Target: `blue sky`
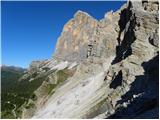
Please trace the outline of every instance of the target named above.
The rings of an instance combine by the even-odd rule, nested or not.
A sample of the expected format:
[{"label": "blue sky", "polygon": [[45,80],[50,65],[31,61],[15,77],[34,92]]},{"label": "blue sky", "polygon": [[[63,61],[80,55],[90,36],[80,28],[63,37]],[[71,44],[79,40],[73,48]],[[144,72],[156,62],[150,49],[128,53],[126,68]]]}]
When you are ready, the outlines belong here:
[{"label": "blue sky", "polygon": [[2,64],[8,65],[12,65],[24,67],[28,67],[31,61],[36,60],[41,60],[49,58],[53,56],[53,54],[57,40],[61,33],[63,27],[66,22],[72,18],[76,11],[80,10],[84,11],[88,13],[92,16],[97,19],[102,19],[107,11],[111,10],[115,11],[121,7],[125,2],[123,1],[113,1],[95,2],[97,1],[92,2],[78,1],[72,2],[74,1],[67,2],[61,1],[57,2],[53,1],[47,2],[38,2],[30,1],[26,2],[22,1],[16,2],[6,1],[1,4],[2,27],[1,29],[2,31],[1,35],[2,49]]}]

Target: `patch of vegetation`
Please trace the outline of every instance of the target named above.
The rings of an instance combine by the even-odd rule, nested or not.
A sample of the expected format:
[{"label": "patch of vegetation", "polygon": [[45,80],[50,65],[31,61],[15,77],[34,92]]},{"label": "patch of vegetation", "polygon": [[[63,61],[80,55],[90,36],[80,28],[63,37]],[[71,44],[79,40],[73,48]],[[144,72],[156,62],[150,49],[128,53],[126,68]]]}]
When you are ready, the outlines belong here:
[{"label": "patch of vegetation", "polygon": [[69,76],[66,72],[68,70],[65,69],[63,70],[56,71],[58,72],[56,74],[58,78],[58,79],[57,83],[58,82],[57,84],[61,83],[66,80]]},{"label": "patch of vegetation", "polygon": [[106,102],[106,98],[105,98],[102,100],[93,107],[90,109],[90,111],[86,116],[87,119],[89,119],[93,118],[98,115],[101,114],[102,110],[101,112],[101,109]]},{"label": "patch of vegetation", "polygon": [[39,73],[35,72],[30,76],[33,78],[35,78],[38,74]]},{"label": "patch of vegetation", "polygon": [[[1,119],[10,118],[8,119],[15,118],[12,112],[13,111],[8,110],[4,110],[6,111],[1,112],[1,116],[3,118]],[[5,117],[6,118],[3,117],[4,115]]]},{"label": "patch of vegetation", "polygon": [[55,84],[48,84],[47,87],[47,94],[53,94],[53,92],[52,92],[55,87],[58,85]]},{"label": "patch of vegetation", "polygon": [[34,101],[38,100],[37,99],[37,97],[34,93],[31,95],[31,99]]},{"label": "patch of vegetation", "polygon": [[55,84],[48,84],[46,90],[47,88],[47,94],[50,95],[54,93],[54,92],[53,88],[54,90],[58,85],[62,83],[66,80],[68,80],[66,79],[70,76],[66,73],[67,69],[63,69],[65,70],[60,70],[55,73],[55,76],[57,76],[57,83]]},{"label": "patch of vegetation", "polygon": [[[31,77],[35,79],[31,81],[24,79],[26,80],[23,80],[19,81],[19,78],[22,77],[23,73],[12,71],[3,71],[2,69],[2,82],[1,107],[1,118],[6,119],[7,117],[7,119],[11,118],[12,119],[16,118],[21,117],[22,112],[20,108],[24,103],[28,103],[28,100],[31,99],[34,101],[38,100],[37,99],[37,97],[34,93],[35,89],[36,90],[42,85],[43,81],[46,81],[47,83],[48,78],[47,76],[53,73],[57,76],[57,80],[58,79],[56,84],[47,84],[46,88],[48,96],[54,93],[54,90],[57,86],[58,85],[63,82],[70,76],[67,72],[67,69],[63,69],[65,70],[61,70],[57,71],[53,70],[38,74],[39,73],[32,74],[29,78]],[[32,108],[34,105],[35,104],[30,104],[25,106],[28,109]],[[15,117],[12,111],[14,108],[17,116]],[[16,109],[15,107],[16,105]]]},{"label": "patch of vegetation", "polygon": [[29,109],[34,107],[35,106],[34,103],[30,103],[26,106],[24,107],[27,109]]},{"label": "patch of vegetation", "polygon": [[13,91],[15,90],[11,89],[14,88],[17,84],[19,82],[18,79],[23,75],[23,71],[19,71],[5,67],[5,68],[4,70],[2,66],[1,71],[1,118],[15,118],[12,112],[12,111],[15,107],[16,104],[16,107],[23,102],[20,100],[23,98],[19,97],[18,97],[17,93]]},{"label": "patch of vegetation", "polygon": [[34,93],[35,90],[41,86],[42,82],[46,80],[46,76],[52,72],[54,72],[54,71],[43,73],[45,74],[39,75],[35,74],[36,78],[30,82],[31,81],[26,80],[18,81],[18,80],[23,74],[23,73],[12,71],[7,71],[2,69],[2,79],[1,77],[2,85],[1,102],[1,118],[15,118],[15,117],[12,112],[12,111],[15,107],[14,108],[14,104],[16,107],[15,111],[18,116],[20,116],[21,112],[19,108],[26,102],[30,99],[32,99],[34,102],[37,98]]}]

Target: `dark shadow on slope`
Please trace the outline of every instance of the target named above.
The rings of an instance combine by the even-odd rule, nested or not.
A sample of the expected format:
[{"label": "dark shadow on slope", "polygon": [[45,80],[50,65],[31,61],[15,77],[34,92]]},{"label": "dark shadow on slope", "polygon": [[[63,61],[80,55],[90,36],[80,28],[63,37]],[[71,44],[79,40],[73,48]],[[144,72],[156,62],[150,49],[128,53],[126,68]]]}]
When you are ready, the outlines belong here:
[{"label": "dark shadow on slope", "polygon": [[[135,41],[136,37],[135,39],[135,34],[134,30],[136,23],[136,18],[135,16],[130,9],[131,9],[132,5],[130,1],[128,7],[128,8],[125,9],[121,11],[120,19],[118,25],[119,23],[119,27],[120,29],[119,34],[117,39],[118,43],[118,46],[116,48],[116,57],[113,61],[112,64],[115,64],[119,62],[123,59],[124,59],[133,53],[132,52],[131,44]],[[121,38],[121,35],[124,30],[124,36],[123,40],[119,39]]]},{"label": "dark shadow on slope", "polygon": [[122,85],[122,71],[123,70],[119,71],[118,75],[117,75],[110,85],[110,88],[116,89],[117,87]]},{"label": "dark shadow on slope", "polygon": [[[150,60],[150,61],[142,63],[142,65],[145,71],[144,75],[136,76],[136,77],[135,81],[131,84],[131,88],[130,89],[126,94],[121,97],[122,98],[121,100],[117,102],[117,104],[121,104],[128,101],[129,100],[133,99],[127,107],[128,108],[122,107],[118,108],[115,113],[109,117],[107,118],[120,118],[118,119],[127,118],[158,118],[159,116],[159,55],[157,55],[157,56]],[[143,93],[138,97],[133,98],[133,95],[136,95],[140,93]],[[142,113],[144,115],[145,113],[145,116],[141,117]],[[155,111],[153,112],[146,113],[149,111]]]},{"label": "dark shadow on slope", "polygon": [[117,40],[118,40],[119,46],[120,44],[121,39],[120,41],[120,39],[122,31],[125,29],[126,25],[129,21],[132,14],[130,10],[130,9],[132,6],[130,1],[127,9],[126,7],[125,9],[121,11],[120,16],[120,20],[119,18],[118,24],[120,29]]}]

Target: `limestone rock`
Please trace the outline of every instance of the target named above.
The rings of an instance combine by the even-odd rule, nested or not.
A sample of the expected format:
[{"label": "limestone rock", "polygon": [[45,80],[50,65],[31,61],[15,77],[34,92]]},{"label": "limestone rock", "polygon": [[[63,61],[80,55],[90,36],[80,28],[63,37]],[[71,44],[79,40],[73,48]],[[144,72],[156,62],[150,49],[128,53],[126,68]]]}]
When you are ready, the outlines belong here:
[{"label": "limestone rock", "polygon": [[[57,44],[56,49],[54,56],[54,58],[59,59],[70,61],[76,61],[78,62],[83,60],[89,57],[89,56],[100,57],[109,57],[110,55],[115,53],[116,42],[116,38],[112,35],[115,33],[114,26],[109,25],[109,24],[105,26],[106,23],[100,22],[96,20],[92,17],[86,13],[81,11],[78,11],[74,16],[74,18],[69,21],[64,27],[61,35],[59,39]],[[108,30],[112,31],[110,32],[106,31]],[[117,20],[118,22],[118,17]]]},{"label": "limestone rock", "polygon": [[[70,21],[65,25],[57,43],[56,49],[53,58],[40,62],[33,62],[25,76],[33,76],[33,73],[37,73],[34,78],[42,80],[41,84],[34,92],[38,99],[34,101],[35,107],[33,114],[28,114],[22,118],[158,118],[157,106],[158,106],[158,89],[159,81],[158,76],[159,52],[158,37],[159,23],[158,8],[159,4],[158,1],[140,1],[129,1],[125,4],[116,12],[111,11],[105,14],[104,18],[98,21],[85,12],[78,11]],[[27,109],[22,112],[27,114]]]}]

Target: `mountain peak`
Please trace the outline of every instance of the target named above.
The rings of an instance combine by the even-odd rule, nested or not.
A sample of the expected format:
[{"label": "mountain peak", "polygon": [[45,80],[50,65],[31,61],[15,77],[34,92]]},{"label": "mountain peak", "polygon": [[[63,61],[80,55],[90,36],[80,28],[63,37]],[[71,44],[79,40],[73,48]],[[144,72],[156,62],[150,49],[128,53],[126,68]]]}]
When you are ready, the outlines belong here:
[{"label": "mountain peak", "polygon": [[74,14],[74,18],[76,18],[82,16],[91,17],[88,13],[80,10],[79,10]]}]

